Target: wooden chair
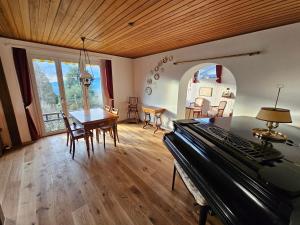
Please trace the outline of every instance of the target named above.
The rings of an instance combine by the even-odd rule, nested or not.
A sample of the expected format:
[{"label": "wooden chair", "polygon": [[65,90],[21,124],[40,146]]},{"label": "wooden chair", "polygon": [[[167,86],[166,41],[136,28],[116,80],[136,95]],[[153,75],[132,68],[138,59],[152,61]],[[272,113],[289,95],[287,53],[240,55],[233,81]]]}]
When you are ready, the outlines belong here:
[{"label": "wooden chair", "polygon": [[112,108],[114,107],[114,99],[113,98],[109,98],[108,103],[109,101],[108,105]]},{"label": "wooden chair", "polygon": [[[127,120],[130,122],[133,118],[137,124],[138,123],[139,123],[138,105],[138,97],[129,97],[128,107]],[[135,117],[131,117],[132,113],[134,116]]]},{"label": "wooden chair", "polygon": [[[115,148],[116,146],[116,133],[117,135],[116,128],[117,130],[116,126],[117,128],[116,121],[114,120],[110,120],[112,121],[108,121],[101,126],[100,127],[100,131],[101,129],[103,136],[103,138],[104,150],[106,146],[105,140],[105,136],[106,132],[109,132],[112,137],[114,140]],[[98,134],[99,136],[99,133]]]},{"label": "wooden chair", "polygon": [[227,103],[227,101],[220,101],[219,105],[217,106],[211,106],[210,110],[207,112],[209,117],[223,117],[224,111],[226,107]]},{"label": "wooden chair", "polygon": [[199,225],[205,225],[206,223],[207,216],[209,209],[209,207],[205,199],[198,189],[196,187],[192,181],[185,172],[178,162],[174,159],[174,169],[173,174],[172,189],[173,192],[175,184],[176,172],[177,172],[188,190],[193,196],[196,202],[201,208],[200,207],[199,220]]},{"label": "wooden chair", "polygon": [[92,150],[94,153],[93,138],[93,133],[89,131],[87,133],[84,129],[80,129],[72,130],[71,129],[68,118],[65,116],[63,116],[64,122],[67,129],[70,135],[70,153],[71,155],[73,149],[72,159],[74,159],[75,153],[75,140],[83,139],[88,140],[86,143],[88,143],[89,139],[90,137],[91,139]]},{"label": "wooden chair", "polygon": [[[74,122],[71,124],[70,123],[70,127],[72,131],[79,130],[77,129],[82,129],[83,127],[81,125]],[[70,137],[70,134],[67,128],[67,141],[66,145],[68,146]],[[63,111],[60,111],[63,118],[66,117]]]},{"label": "wooden chair", "polygon": [[[105,147],[105,133],[108,132],[109,132],[110,136],[114,139],[115,138],[117,138],[118,142],[120,143],[118,132],[117,123],[115,126],[115,134],[113,128],[114,124],[110,123],[111,124],[107,124],[102,127],[100,127],[101,132],[102,130],[103,135],[103,139],[104,149]],[[112,114],[119,115],[119,109],[113,108],[112,108],[111,112]]]},{"label": "wooden chair", "polygon": [[[111,113],[118,116],[119,114],[119,109],[115,108],[112,108]],[[117,124],[116,123],[115,131],[116,133],[116,137],[119,144],[119,140],[118,133]],[[113,137],[112,133],[113,131],[111,128],[110,132],[110,136]]]},{"label": "wooden chair", "polygon": [[189,111],[189,116],[188,116],[190,119],[190,115],[191,111],[193,112],[193,117],[194,119],[196,114],[197,116],[197,118],[202,116],[202,111],[204,100],[202,97],[197,97],[194,102],[190,103],[190,107],[188,108],[192,109]]},{"label": "wooden chair", "polygon": [[106,111],[110,112],[112,107],[108,105],[105,105],[104,107],[105,111]]},{"label": "wooden chair", "polygon": [[[100,129],[98,128],[94,130],[96,130],[96,139],[99,144],[99,141]],[[111,112],[112,108],[111,106],[107,105],[105,105],[104,108],[105,111],[110,112]],[[112,100],[114,99],[109,99]]]}]

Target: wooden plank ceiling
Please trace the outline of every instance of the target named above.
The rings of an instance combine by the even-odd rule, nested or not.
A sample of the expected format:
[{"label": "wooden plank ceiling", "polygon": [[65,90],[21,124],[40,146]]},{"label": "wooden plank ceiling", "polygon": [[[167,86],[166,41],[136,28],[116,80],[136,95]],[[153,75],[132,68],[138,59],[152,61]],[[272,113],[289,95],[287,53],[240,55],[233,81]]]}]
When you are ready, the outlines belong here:
[{"label": "wooden plank ceiling", "polygon": [[[87,41],[86,46],[88,50],[134,58],[164,51],[206,42],[292,23],[300,22],[300,0],[0,0],[0,36],[29,41],[73,48],[81,48],[80,35],[97,41]],[[129,25],[132,21],[133,25]]]}]

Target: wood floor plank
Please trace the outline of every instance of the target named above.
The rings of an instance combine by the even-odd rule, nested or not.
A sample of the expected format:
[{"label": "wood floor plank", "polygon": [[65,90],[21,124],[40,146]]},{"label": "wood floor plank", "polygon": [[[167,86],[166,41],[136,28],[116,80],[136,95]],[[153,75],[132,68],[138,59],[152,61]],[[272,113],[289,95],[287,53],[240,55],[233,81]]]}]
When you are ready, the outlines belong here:
[{"label": "wood floor plank", "polygon": [[73,219],[76,225],[96,225],[96,223],[94,219],[93,218],[92,214],[91,214],[88,206],[87,204],[76,210],[72,213],[73,215]]},{"label": "wood floor plank", "polygon": [[[88,159],[84,141],[76,142],[76,149],[75,160],[72,160],[66,142],[66,134],[61,134],[40,139],[33,144],[12,152],[0,158],[0,184],[0,200],[8,225],[88,225],[141,225],[186,225],[198,224],[198,217],[195,211],[194,200],[185,187],[181,180],[177,178],[175,190],[171,192],[171,186],[173,166],[173,158],[162,142],[163,131],[153,135],[153,129],[142,129],[141,125],[129,124],[122,124],[118,126],[120,142],[115,148],[112,138],[106,137],[106,149],[103,148],[102,138],[99,144],[95,144],[95,153]],[[215,225],[221,224],[217,218],[208,216],[208,224]]]}]

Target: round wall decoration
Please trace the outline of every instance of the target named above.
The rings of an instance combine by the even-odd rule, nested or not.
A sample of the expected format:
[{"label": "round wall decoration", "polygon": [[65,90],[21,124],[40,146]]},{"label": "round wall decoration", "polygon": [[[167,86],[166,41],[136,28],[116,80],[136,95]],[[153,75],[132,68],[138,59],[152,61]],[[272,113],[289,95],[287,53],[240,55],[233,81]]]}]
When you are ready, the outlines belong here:
[{"label": "round wall decoration", "polygon": [[169,61],[172,61],[173,60],[173,56],[169,56]]},{"label": "round wall decoration", "polygon": [[147,95],[151,95],[152,94],[152,90],[151,87],[146,87],[145,92]]},{"label": "round wall decoration", "polygon": [[155,80],[159,80],[160,76],[158,73],[155,73],[154,78]]},{"label": "round wall decoration", "polygon": [[167,63],[168,59],[168,57],[164,57],[163,59],[163,63]]},{"label": "round wall decoration", "polygon": [[156,66],[155,69],[155,71],[159,71],[159,66]]}]

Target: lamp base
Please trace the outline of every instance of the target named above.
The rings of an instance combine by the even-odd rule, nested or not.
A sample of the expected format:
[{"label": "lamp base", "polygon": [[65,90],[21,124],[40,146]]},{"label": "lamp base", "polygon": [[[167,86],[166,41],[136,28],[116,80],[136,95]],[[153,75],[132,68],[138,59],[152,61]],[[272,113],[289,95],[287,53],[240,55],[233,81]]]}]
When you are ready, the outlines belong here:
[{"label": "lamp base", "polygon": [[252,131],[255,136],[263,139],[270,140],[274,141],[283,142],[287,140],[287,136],[279,132],[267,129],[257,128],[253,128]]}]

